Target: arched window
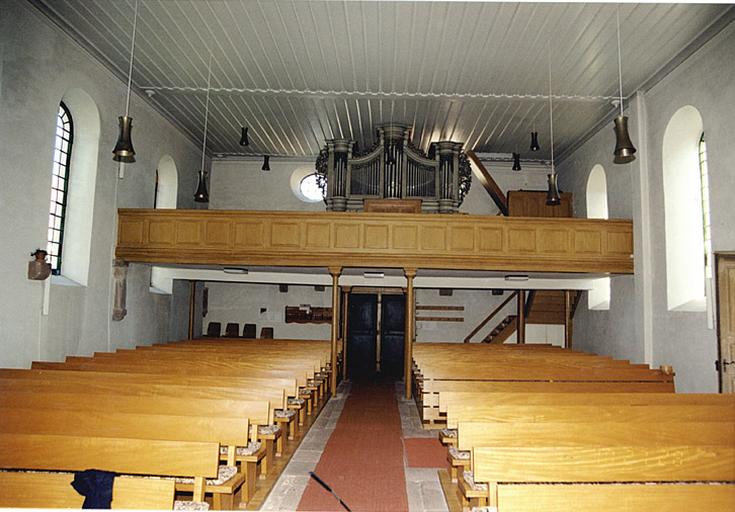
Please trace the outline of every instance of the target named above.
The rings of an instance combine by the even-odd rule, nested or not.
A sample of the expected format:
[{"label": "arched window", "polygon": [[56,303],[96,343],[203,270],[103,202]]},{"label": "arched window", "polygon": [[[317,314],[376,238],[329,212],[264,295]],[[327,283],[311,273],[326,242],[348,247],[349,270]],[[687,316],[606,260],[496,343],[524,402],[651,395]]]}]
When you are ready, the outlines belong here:
[{"label": "arched window", "polygon": [[710,214],[709,191],[707,157],[707,149],[704,131],[700,137],[698,150],[699,156],[700,186],[701,196],[703,233],[705,268],[705,278],[712,278],[712,254],[711,231]]},{"label": "arched window", "polygon": [[[589,174],[586,191],[587,218],[608,219],[608,198],[606,176],[605,171],[602,165],[596,164]],[[608,310],[610,307],[610,277],[596,279],[588,293],[588,308],[598,310]]]},{"label": "arched window", "polygon": [[[100,122],[98,109],[92,97],[81,89],[70,89],[61,97],[61,106],[66,108],[69,119],[73,114],[73,151],[69,151],[67,144],[66,191],[66,204],[63,210],[63,220],[60,225],[63,226],[63,265],[56,269],[57,274],[52,281],[58,284],[70,284],[87,285],[91,258],[91,244],[99,150]],[[59,177],[54,176],[52,184],[52,208],[55,212],[53,194],[59,197],[57,184],[61,183]],[[57,144],[54,149],[54,173],[57,173],[57,157],[61,152]],[[58,126],[56,144],[60,143]],[[61,150],[65,146],[62,141]]]},{"label": "arched window", "polygon": [[65,104],[61,101],[57,114],[55,138],[52,168],[52,181],[49,214],[47,244],[47,249],[53,274],[60,275],[61,269],[67,201],[69,188],[71,155],[73,142],[74,129],[71,114]]},{"label": "arched window", "polygon": [[703,121],[700,113],[695,107],[688,105],[679,109],[671,118],[664,133],[662,154],[665,216],[667,300],[669,310],[690,311],[706,311],[705,297],[706,257],[708,246],[704,239],[709,237],[709,208]]},{"label": "arched window", "polygon": [[321,189],[318,184],[316,172],[303,177],[299,185],[299,189],[303,197],[310,201],[315,202],[322,201],[323,197]]},{"label": "arched window", "polygon": [[307,203],[316,203],[324,200],[322,191],[318,184],[317,175],[313,167],[302,167],[295,170],[291,175],[290,184],[294,195],[300,200]]},{"label": "arched window", "polygon": [[[178,172],[174,159],[169,155],[165,155],[160,158],[155,174],[154,203],[154,209],[175,209],[177,206],[178,182]],[[151,269],[150,284],[150,291],[157,293],[163,293],[172,294],[172,279],[165,277],[165,274],[160,267],[153,266]]]}]

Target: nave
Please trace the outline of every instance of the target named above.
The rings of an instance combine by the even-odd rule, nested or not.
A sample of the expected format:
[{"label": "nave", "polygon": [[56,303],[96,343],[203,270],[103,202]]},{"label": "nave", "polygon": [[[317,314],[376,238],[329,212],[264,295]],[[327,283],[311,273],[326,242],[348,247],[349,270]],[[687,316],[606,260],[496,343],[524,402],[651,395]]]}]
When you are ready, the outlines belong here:
[{"label": "nave", "polygon": [[[341,361],[331,368],[329,342],[318,340],[199,339],[68,358],[62,363],[34,362],[30,370],[0,369],[0,506],[79,508],[83,501],[98,508],[169,509],[334,510],[452,510],[486,507],[502,512],[532,510],[653,510],[666,506],[675,510],[731,510],[735,500],[735,402],[732,395],[676,394],[673,369],[660,369],[547,345],[506,345],[433,343],[415,344],[410,385],[376,378],[331,384],[331,377],[341,377]],[[331,492],[309,475],[312,470]]]}]

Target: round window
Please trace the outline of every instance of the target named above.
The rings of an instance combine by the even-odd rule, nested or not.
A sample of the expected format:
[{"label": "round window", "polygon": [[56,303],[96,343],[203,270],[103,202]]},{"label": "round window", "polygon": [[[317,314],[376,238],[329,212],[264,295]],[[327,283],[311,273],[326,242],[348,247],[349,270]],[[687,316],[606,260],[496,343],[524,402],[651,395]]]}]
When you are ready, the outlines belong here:
[{"label": "round window", "polygon": [[302,178],[299,184],[299,190],[303,198],[311,202],[321,201],[323,198],[321,189],[317,183],[317,177],[316,173],[312,173]]}]

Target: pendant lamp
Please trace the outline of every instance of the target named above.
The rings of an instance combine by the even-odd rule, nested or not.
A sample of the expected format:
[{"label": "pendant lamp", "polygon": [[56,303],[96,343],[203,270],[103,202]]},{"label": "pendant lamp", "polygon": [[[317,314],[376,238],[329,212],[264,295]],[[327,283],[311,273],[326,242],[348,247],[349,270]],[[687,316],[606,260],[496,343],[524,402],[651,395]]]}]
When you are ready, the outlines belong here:
[{"label": "pendant lamp", "polygon": [[631,141],[627,125],[628,117],[624,115],[622,77],[621,43],[620,40],[620,23],[619,6],[616,6],[616,18],[617,38],[618,60],[619,88],[619,102],[620,114],[614,120],[614,130],[616,138],[616,145],[614,151],[614,163],[621,164],[632,162],[635,158],[636,149]]},{"label": "pendant lamp", "polygon": [[139,1],[135,1],[132,38],[131,47],[127,91],[125,111],[125,115],[118,118],[119,122],[119,136],[116,144],[113,150],[113,160],[119,162],[130,163],[135,162],[135,151],[131,140],[132,120],[129,116],[129,112],[134,54]]},{"label": "pendant lamp", "polygon": [[206,97],[205,104],[205,113],[202,150],[201,166],[199,171],[198,186],[194,196],[194,201],[197,202],[204,203],[209,202],[209,197],[206,185],[206,176],[207,174],[204,169],[205,163],[205,156],[207,135],[208,119],[209,102],[211,82],[211,74],[212,58],[210,54],[208,70],[208,76]]},{"label": "pendant lamp", "polygon": [[531,139],[530,150],[534,152],[540,150],[540,146],[538,140],[538,133],[539,132],[535,131],[535,125],[534,128],[532,132],[531,133]]},{"label": "pendant lamp", "polygon": [[512,170],[515,171],[521,171],[522,169],[520,161],[520,154],[515,152],[512,153],[513,161],[513,165]]},{"label": "pendant lamp", "polygon": [[262,171],[269,171],[271,170],[269,164],[269,155],[264,155],[264,159],[263,164],[261,168]]},{"label": "pendant lamp", "polygon": [[242,127],[241,130],[241,137],[239,143],[242,146],[249,146],[248,129],[248,127]]},{"label": "pendant lamp", "polygon": [[551,43],[548,47],[549,90],[549,103],[550,125],[550,139],[551,161],[551,173],[547,175],[548,181],[548,187],[546,201],[546,205],[551,206],[559,205],[561,201],[557,184],[557,176],[554,161],[553,108],[551,81]]}]

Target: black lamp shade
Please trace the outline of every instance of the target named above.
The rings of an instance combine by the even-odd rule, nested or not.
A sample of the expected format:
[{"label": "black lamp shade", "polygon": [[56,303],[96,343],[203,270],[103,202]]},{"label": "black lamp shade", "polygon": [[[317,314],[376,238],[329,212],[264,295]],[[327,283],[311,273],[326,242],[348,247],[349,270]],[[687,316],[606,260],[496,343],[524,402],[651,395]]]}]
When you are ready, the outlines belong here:
[{"label": "black lamp shade", "polygon": [[614,130],[616,137],[616,145],[614,151],[614,163],[619,164],[623,164],[631,162],[635,159],[636,148],[634,146],[630,138],[627,122],[628,120],[627,116],[619,115],[614,120]]},{"label": "black lamp shade", "polygon": [[546,201],[546,205],[550,206],[554,206],[559,205],[561,201],[557,184],[557,177],[556,173],[547,175],[548,179],[548,187]]},{"label": "black lamp shade", "polygon": [[264,155],[264,159],[263,164],[261,168],[262,171],[269,171],[271,170],[269,164],[269,157],[268,155]]},{"label": "black lamp shade", "polygon": [[119,116],[119,137],[113,151],[113,160],[119,162],[130,163],[135,162],[135,152],[133,147],[131,138],[132,122],[132,118],[127,116]]},{"label": "black lamp shade", "polygon": [[206,172],[200,169],[197,189],[194,196],[194,201],[196,202],[205,203],[209,202],[209,197],[206,184]]},{"label": "black lamp shade", "polygon": [[538,132],[534,131],[532,132],[531,133],[531,139],[530,150],[533,151],[538,151],[540,150],[540,146],[538,140]]},{"label": "black lamp shade", "polygon": [[521,171],[522,169],[520,161],[520,154],[518,153],[513,152],[512,154],[513,158],[513,165],[512,170],[515,171]]},{"label": "black lamp shade", "polygon": [[248,146],[249,144],[248,131],[248,127],[242,127],[241,130],[241,138],[239,142],[240,146]]}]

